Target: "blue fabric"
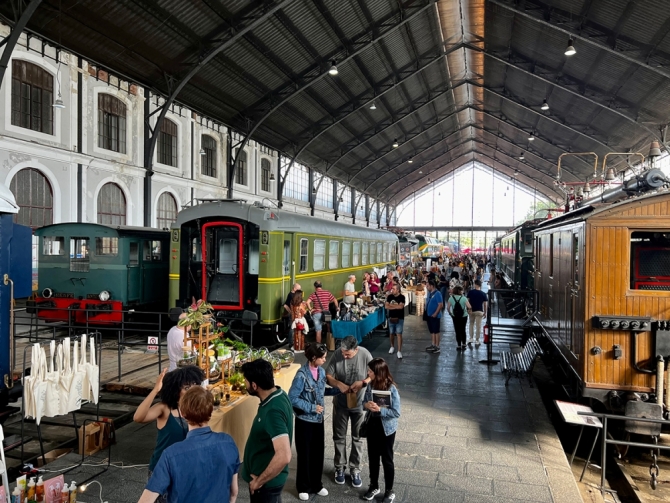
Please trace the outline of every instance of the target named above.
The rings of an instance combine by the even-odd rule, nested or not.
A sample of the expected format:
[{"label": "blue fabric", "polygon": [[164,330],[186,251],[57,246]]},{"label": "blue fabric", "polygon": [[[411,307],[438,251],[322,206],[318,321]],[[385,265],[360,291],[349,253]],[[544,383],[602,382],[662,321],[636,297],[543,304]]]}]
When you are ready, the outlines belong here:
[{"label": "blue fabric", "polygon": [[[325,371],[322,367],[318,367],[318,380],[315,381],[309,368],[309,361],[299,369],[294,378],[288,394],[290,400],[296,414],[296,418],[309,422],[320,423],[324,421],[325,412],[325,396],[333,396],[342,392],[337,388],[326,387],[326,375]],[[316,405],[324,406],[324,412],[319,415],[316,411]]]},{"label": "blue fabric", "polygon": [[[428,314],[428,316],[432,316],[437,309],[439,304],[442,303],[444,309],[444,303],[443,298],[441,294],[438,290],[434,290],[432,293],[430,292],[427,293],[426,306],[426,311]],[[442,317],[443,308],[437,315],[438,320]]]},{"label": "blue fabric", "polygon": [[361,320],[357,322],[345,321],[331,321],[331,329],[333,337],[338,339],[342,339],[348,335],[354,335],[359,343],[362,342],[363,338],[386,320],[385,309],[378,309]]},{"label": "blue fabric", "polygon": [[233,477],[239,470],[240,463],[238,450],[231,436],[225,433],[214,433],[208,426],[189,431],[185,440],[174,444],[164,451],[146,487],[147,490],[160,494],[168,493],[168,502],[199,501],[197,502],[228,500]]},{"label": "blue fabric", "polygon": [[467,298],[470,303],[473,312],[483,311],[483,303],[487,301],[488,299],[487,295],[480,290],[474,289],[468,292]]},{"label": "blue fabric", "polygon": [[[387,408],[385,407],[381,408],[380,412],[372,412],[368,411],[367,413],[372,414],[373,417],[381,417],[381,421],[386,437],[396,432],[398,425],[398,419],[401,413],[401,404],[398,391],[395,385],[392,385],[390,389],[391,395],[391,405]],[[364,402],[372,401],[372,388],[369,384],[365,389]]]}]

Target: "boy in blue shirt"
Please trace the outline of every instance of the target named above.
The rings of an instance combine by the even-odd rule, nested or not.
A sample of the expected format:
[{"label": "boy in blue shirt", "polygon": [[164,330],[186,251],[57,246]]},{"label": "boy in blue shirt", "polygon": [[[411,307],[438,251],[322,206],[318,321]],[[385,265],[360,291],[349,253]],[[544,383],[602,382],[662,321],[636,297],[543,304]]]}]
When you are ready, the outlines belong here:
[{"label": "boy in blue shirt", "polygon": [[437,287],[435,281],[430,280],[427,287],[428,291],[426,302],[426,311],[428,328],[431,335],[431,345],[426,348],[426,351],[436,354],[440,354],[440,326],[444,304],[443,298]]}]

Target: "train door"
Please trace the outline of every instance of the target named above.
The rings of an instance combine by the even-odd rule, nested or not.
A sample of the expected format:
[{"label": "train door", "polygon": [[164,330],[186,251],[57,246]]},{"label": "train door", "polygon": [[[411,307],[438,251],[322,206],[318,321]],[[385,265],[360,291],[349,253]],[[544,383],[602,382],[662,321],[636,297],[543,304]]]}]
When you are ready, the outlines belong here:
[{"label": "train door", "polygon": [[129,252],[127,268],[127,279],[128,303],[139,302],[142,289],[141,280],[141,269],[140,242],[137,240],[129,240]]},{"label": "train door", "polygon": [[568,319],[569,325],[568,338],[569,348],[573,354],[578,355],[580,350],[577,346],[581,336],[580,311],[581,302],[580,301],[581,288],[580,261],[580,232],[576,231],[572,233],[571,248],[571,277],[569,291],[570,316]]},{"label": "train door", "polygon": [[243,248],[244,238],[242,226],[238,223],[228,222],[205,223],[202,230],[202,258],[203,262],[202,275],[202,283],[203,287],[202,298],[205,299],[215,307],[237,310],[243,309],[243,285],[244,271]]},{"label": "train door", "polygon": [[282,269],[282,277],[284,296],[282,303],[286,296],[291,289],[294,281],[295,283],[295,275],[293,255],[292,253],[293,247],[293,233],[284,233],[283,242]]}]

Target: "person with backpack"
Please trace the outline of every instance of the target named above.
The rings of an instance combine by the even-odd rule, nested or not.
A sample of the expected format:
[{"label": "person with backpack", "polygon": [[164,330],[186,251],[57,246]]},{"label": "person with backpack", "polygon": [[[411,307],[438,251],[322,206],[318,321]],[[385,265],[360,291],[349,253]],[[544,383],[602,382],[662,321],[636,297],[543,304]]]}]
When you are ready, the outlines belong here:
[{"label": "person with backpack", "polygon": [[472,308],[466,297],[463,294],[463,287],[459,285],[453,288],[452,295],[448,298],[447,307],[448,311],[452,318],[456,334],[457,346],[457,350],[461,351],[466,349],[466,328],[468,316],[468,311]]}]

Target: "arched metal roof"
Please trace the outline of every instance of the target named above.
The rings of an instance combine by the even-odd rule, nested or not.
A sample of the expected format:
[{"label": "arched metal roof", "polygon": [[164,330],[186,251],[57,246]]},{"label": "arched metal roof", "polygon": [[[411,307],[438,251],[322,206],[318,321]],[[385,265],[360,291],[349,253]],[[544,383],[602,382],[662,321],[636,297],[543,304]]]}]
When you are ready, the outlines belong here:
[{"label": "arched metal roof", "polygon": [[[601,157],[608,152],[640,151],[646,154],[652,138],[663,142],[670,113],[670,13],[664,0],[267,0],[43,0],[29,21],[26,29],[168,97],[177,89],[176,100],[255,139],[383,201],[397,203],[433,179],[473,159],[511,175],[518,170],[519,180],[552,197],[559,196],[553,184],[558,156],[565,152],[595,152]],[[592,163],[571,157],[565,163],[565,181],[584,180],[593,173]],[[12,25],[19,16],[22,1],[0,3],[0,14]],[[569,58],[563,53],[572,38],[577,53]],[[333,60],[340,72],[335,77],[327,74]],[[541,109],[545,99],[550,109]]]}]

